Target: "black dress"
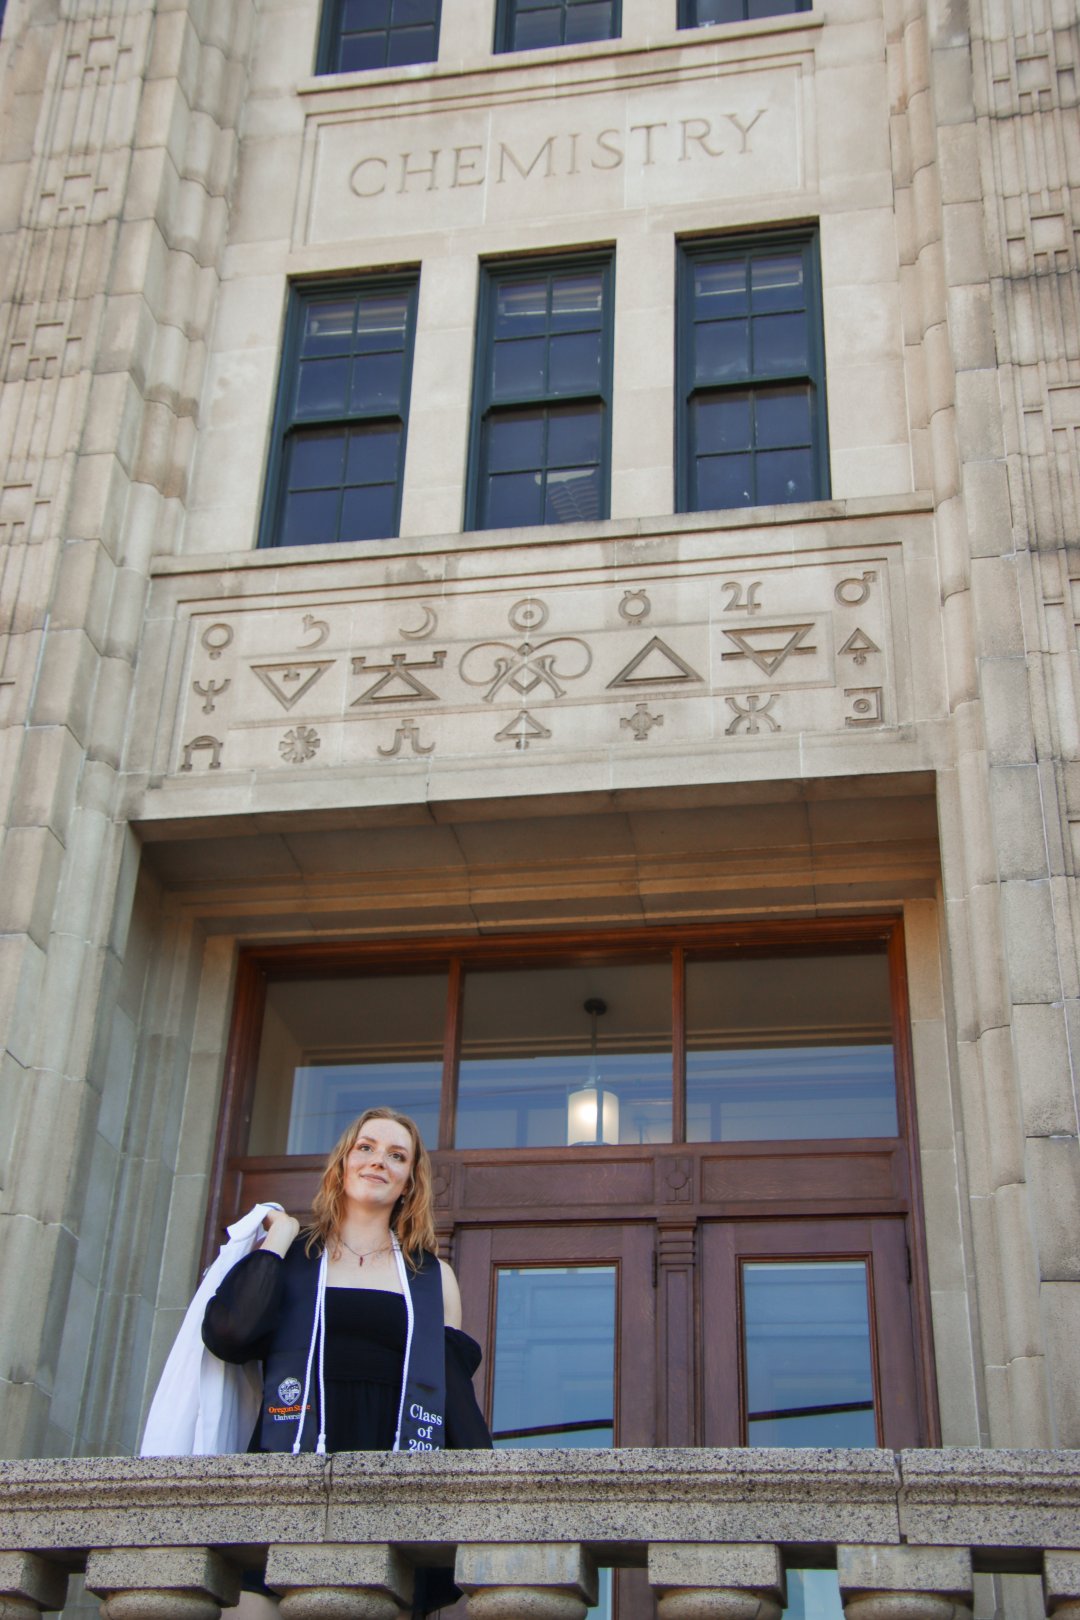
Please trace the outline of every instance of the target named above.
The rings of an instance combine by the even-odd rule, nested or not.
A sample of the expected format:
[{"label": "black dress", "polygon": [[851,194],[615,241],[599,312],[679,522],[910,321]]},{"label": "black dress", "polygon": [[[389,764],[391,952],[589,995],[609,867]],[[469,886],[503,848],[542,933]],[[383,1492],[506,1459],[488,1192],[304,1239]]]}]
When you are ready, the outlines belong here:
[{"label": "black dress", "polygon": [[[324,1364],[327,1451],[389,1451],[394,1446],[403,1373],[407,1318],[403,1296],[381,1290],[328,1287],[325,1295],[326,1329]],[[267,1350],[281,1305],[284,1267],[278,1255],[259,1249],[239,1262],[223,1280],[205,1313],[202,1335],[208,1350],[230,1363],[262,1359]],[[479,1345],[462,1331],[445,1327],[446,1347],[446,1445],[450,1448],[492,1449],[490,1432],[476,1402],[472,1379],[482,1357]],[[433,1567],[416,1569],[413,1615],[418,1618],[455,1602],[461,1595],[453,1580],[453,1568]],[[242,1579],[245,1588],[273,1596],[256,1574]],[[251,1452],[261,1451],[259,1423],[247,1448]]]},{"label": "black dress", "polygon": [[[407,1319],[403,1296],[383,1290],[327,1287],[325,1300],[326,1326],[324,1359],[327,1451],[390,1451],[394,1445],[402,1380]],[[205,1313],[202,1340],[214,1355],[233,1363],[264,1359],[281,1306],[284,1268],[282,1260],[270,1251],[258,1250],[239,1262],[223,1280]],[[491,1449],[490,1433],[477,1404],[471,1379],[481,1360],[480,1346],[462,1331],[447,1327],[445,1331],[446,1400],[446,1447],[454,1449]],[[247,1449],[261,1451],[258,1424]]]}]

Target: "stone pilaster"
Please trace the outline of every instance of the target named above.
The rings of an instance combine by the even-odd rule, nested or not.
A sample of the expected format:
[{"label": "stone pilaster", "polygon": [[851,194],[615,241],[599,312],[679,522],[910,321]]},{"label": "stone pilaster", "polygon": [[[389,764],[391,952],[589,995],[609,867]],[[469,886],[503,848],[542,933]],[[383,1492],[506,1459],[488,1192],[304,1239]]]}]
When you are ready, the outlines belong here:
[{"label": "stone pilaster", "polygon": [[67,1571],[48,1560],[29,1552],[0,1552],[0,1620],[38,1620],[42,1612],[60,1610],[64,1604],[67,1586]]},{"label": "stone pilaster", "polygon": [[240,1593],[238,1573],[216,1552],[204,1547],[152,1547],[92,1551],[86,1566],[86,1588],[100,1597],[103,1620],[219,1620],[222,1608],[236,1605]]},{"label": "stone pilaster", "polygon": [[454,1579],[467,1595],[470,1620],[584,1620],[587,1608],[597,1602],[597,1571],[591,1555],[578,1543],[477,1544],[458,1546]]},{"label": "stone pilaster", "polygon": [[778,1620],[786,1603],[786,1586],[779,1549],[773,1544],[653,1544],[648,1548],[648,1578],[656,1596],[659,1620]]},{"label": "stone pilaster", "polygon": [[413,1571],[401,1554],[387,1545],[339,1545],[280,1546],[269,1549],[265,1583],[280,1595],[280,1611],[285,1620],[394,1620],[412,1605]]},{"label": "stone pilaster", "polygon": [[965,1548],[890,1546],[837,1547],[837,1571],[846,1620],[970,1620],[972,1599],[971,1553]]}]

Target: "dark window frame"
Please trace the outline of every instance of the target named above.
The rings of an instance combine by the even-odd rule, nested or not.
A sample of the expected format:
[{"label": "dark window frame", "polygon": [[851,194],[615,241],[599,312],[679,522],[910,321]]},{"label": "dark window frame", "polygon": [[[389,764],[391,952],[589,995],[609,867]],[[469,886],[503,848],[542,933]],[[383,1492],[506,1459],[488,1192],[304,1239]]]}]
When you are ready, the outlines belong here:
[{"label": "dark window frame", "polygon": [[435,0],[434,43],[434,55],[405,64],[392,64],[388,61],[393,35],[402,29],[396,29],[392,20],[387,26],[383,63],[366,68],[352,69],[340,66],[339,59],[343,33],[343,16],[345,0],[324,0],[317,42],[315,72],[317,76],[351,72],[374,72],[412,65],[433,64],[437,62],[440,41],[442,0]]},{"label": "dark window frame", "polygon": [[514,43],[514,31],[518,13],[517,0],[498,0],[493,50],[497,54],[513,53],[538,49],[571,49],[580,44],[593,44],[621,38],[622,24],[622,0],[611,0],[611,32],[595,40],[568,43],[565,39],[567,10],[574,4],[574,0],[550,0],[551,7],[559,6],[562,19],[561,36],[560,40],[533,46],[519,46]]},{"label": "dark window frame", "polygon": [[[688,239],[677,241],[676,360],[676,510],[680,512],[746,509],[709,507],[697,502],[691,415],[694,398],[713,398],[755,390],[762,392],[806,381],[811,391],[812,464],[814,488],[809,500],[830,499],[830,480],[826,376],[819,241],[816,226],[803,228]],[[797,249],[802,253],[807,320],[807,366],[804,370],[751,374],[732,379],[729,383],[694,383],[693,277],[695,266],[704,261],[738,261]]]},{"label": "dark window frame", "polygon": [[741,21],[758,21],[775,16],[793,16],[808,13],[812,8],[811,0],[794,0],[794,4],[767,10],[752,18],[749,14],[751,0],[741,0],[742,17],[727,19],[722,21],[698,20],[698,0],[679,0],[677,26],[679,30],[710,27],[727,27]]},{"label": "dark window frame", "polygon": [[[395,538],[399,532],[408,432],[420,273],[418,266],[415,270],[292,283],[289,288],[269,452],[264,487],[257,544],[260,549],[275,548],[288,543],[279,538],[284,514],[287,449],[291,434],[304,427],[327,427],[396,421],[402,425],[392,531],[382,538]],[[407,332],[403,349],[402,405],[400,411],[366,410],[299,417],[294,408],[305,312],[320,300],[401,290],[408,290]],[[327,543],[368,543],[338,539]]]},{"label": "dark window frame", "polygon": [[[465,528],[472,531],[505,525],[487,525],[484,521],[484,476],[487,427],[492,420],[522,410],[595,403],[600,405],[599,508],[595,521],[605,521],[610,513],[611,451],[615,300],[615,248],[493,261],[482,263],[478,299],[465,505]],[[498,289],[509,283],[595,269],[602,272],[601,360],[599,389],[535,392],[494,400],[492,382],[495,341],[494,328]]]}]

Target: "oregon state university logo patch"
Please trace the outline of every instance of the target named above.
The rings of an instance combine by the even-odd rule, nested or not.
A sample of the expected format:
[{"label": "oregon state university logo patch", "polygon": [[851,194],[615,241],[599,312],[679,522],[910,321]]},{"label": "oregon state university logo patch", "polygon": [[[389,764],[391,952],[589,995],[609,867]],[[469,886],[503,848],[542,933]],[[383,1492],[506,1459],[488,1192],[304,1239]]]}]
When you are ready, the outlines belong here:
[{"label": "oregon state university logo patch", "polygon": [[302,1391],[302,1386],[298,1379],[290,1377],[282,1381],[278,1387],[279,1400],[286,1406],[293,1406],[300,1398]]}]

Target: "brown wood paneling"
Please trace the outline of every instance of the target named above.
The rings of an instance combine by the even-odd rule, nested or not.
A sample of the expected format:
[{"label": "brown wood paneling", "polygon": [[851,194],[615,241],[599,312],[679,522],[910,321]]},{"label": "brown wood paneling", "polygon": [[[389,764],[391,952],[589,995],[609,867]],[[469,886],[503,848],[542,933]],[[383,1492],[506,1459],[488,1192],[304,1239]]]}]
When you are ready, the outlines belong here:
[{"label": "brown wood paneling", "polygon": [[567,1163],[531,1163],[520,1151],[506,1154],[503,1163],[479,1165],[466,1163],[459,1168],[459,1203],[463,1214],[497,1207],[507,1210],[542,1209],[551,1217],[565,1217],[571,1211],[581,1219],[589,1209],[598,1214],[612,1205],[651,1205],[653,1193],[653,1170],[648,1158],[620,1161],[579,1158]]},{"label": "brown wood paneling", "polygon": [[762,1151],[762,1144],[755,1144],[755,1151],[743,1152],[730,1148],[722,1154],[704,1153],[701,1168],[702,1203],[732,1207],[739,1204],[781,1203],[787,1206],[887,1200],[895,1203],[901,1195],[897,1185],[897,1150],[893,1145],[837,1152],[823,1151],[819,1143],[805,1143],[801,1153],[789,1144],[769,1144],[773,1151]]}]

